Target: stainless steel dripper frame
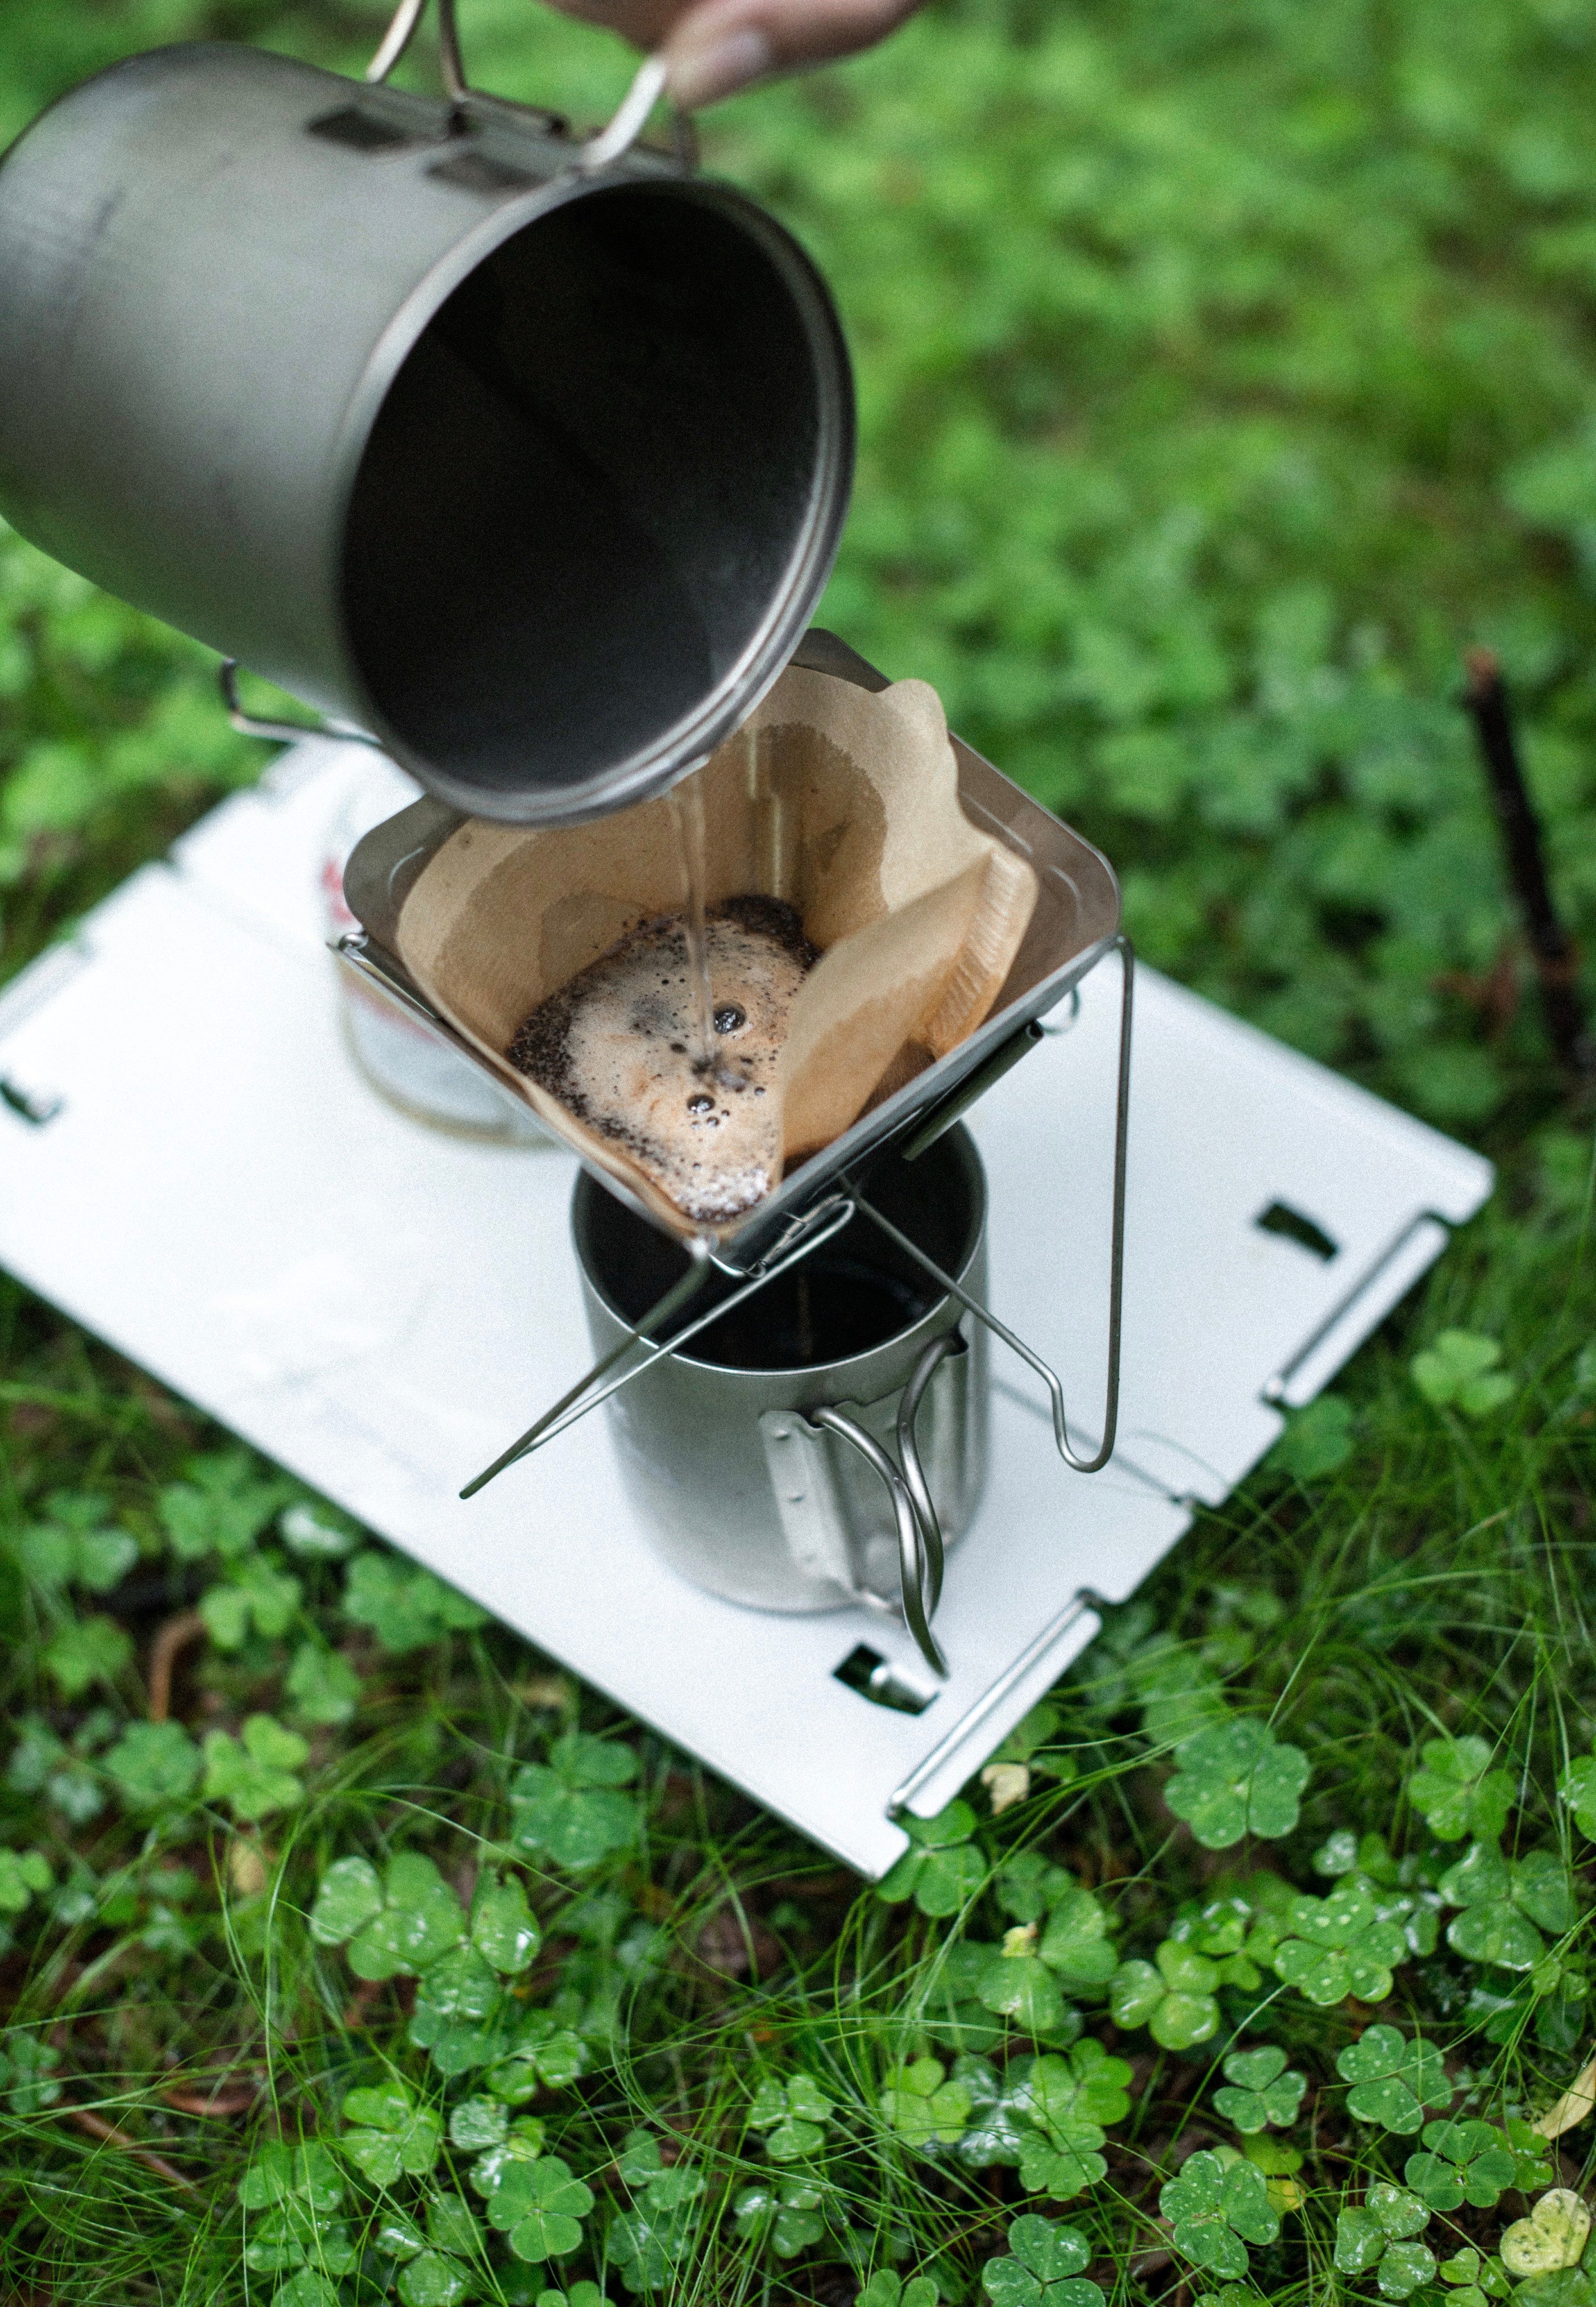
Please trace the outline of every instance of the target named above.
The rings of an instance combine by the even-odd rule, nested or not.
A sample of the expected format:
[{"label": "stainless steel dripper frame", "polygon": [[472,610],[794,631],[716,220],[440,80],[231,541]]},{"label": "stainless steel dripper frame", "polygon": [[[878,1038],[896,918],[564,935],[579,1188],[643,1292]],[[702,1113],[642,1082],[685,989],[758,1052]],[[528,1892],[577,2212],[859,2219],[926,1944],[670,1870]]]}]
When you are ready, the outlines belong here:
[{"label": "stainless steel dripper frame", "polygon": [[686,133],[666,151],[635,142],[664,78],[651,59],[609,128],[582,142],[557,117],[468,87],[447,0],[439,0],[445,97],[435,100],[383,85],[425,4],[405,0],[364,85],[267,51],[210,43],[167,47],[116,64],[53,105],[0,162],[0,513],[56,558],[270,679],[378,745],[443,800],[474,815],[540,825],[576,821],[663,791],[748,716],[798,642],[830,569],[854,470],[854,403],[847,353],[826,286],[786,230],[743,193],[696,177]]},{"label": "stainless steel dripper frame", "polygon": [[[1113,1451],[1118,1409],[1133,974],[1132,948],[1120,929],[1120,892],[1111,868],[1099,852],[955,736],[960,803],[973,823],[1025,857],[1037,874],[1039,900],[1018,955],[984,1025],[784,1179],[775,1192],[713,1239],[699,1243],[687,1268],[639,1318],[625,1322],[590,1370],[460,1494],[467,1497],[672,1355],[681,1356],[699,1335],[827,1248],[859,1220],[958,1308],[1020,1357],[1048,1387],[1056,1448],[1066,1465],[1084,1474],[1102,1470]],[[1119,953],[1122,972],[1111,1201],[1107,1368],[1100,1443],[1092,1452],[1072,1446],[1058,1374],[984,1304],[979,1293],[873,1204],[867,1172],[872,1157],[890,1146],[910,1165],[923,1158],[984,1092],[1053,1029],[1043,1022],[1108,954]],[[345,962],[482,1066],[481,1055],[432,1006],[398,957],[399,913],[423,870],[464,819],[433,800],[421,801],[369,833],[352,853],[345,875],[345,898],[363,929],[338,943]],[[791,661],[879,691],[887,679],[835,636],[816,629]],[[924,1657],[940,1675],[946,1668],[929,1626],[936,1582],[914,1569],[906,1543],[901,1608]],[[591,1171],[596,1185],[653,1229],[645,1211],[614,1177]],[[730,1295],[694,1303],[719,1277],[735,1284]],[[914,1561],[930,1563],[923,1521]]]},{"label": "stainless steel dripper frame", "polygon": [[[698,1327],[692,1344],[681,1343],[684,1316],[659,1334],[667,1351],[609,1404],[624,1479],[646,1506],[653,1543],[689,1581],[747,1606],[791,1613],[833,1609],[855,1602],[903,1613],[927,1658],[940,1656],[929,1625],[941,1591],[943,1552],[969,1525],[985,1479],[989,1413],[984,1330],[862,1215],[746,1308]],[[629,1343],[635,1325],[691,1263],[689,1254],[584,1174],[574,1190],[572,1225],[592,1343],[601,1355]],[[913,1165],[887,1150],[870,1164],[871,1202],[974,1294],[985,1290],[985,1175],[967,1130],[955,1127]],[[692,1312],[711,1314],[738,1286],[716,1275]]]}]

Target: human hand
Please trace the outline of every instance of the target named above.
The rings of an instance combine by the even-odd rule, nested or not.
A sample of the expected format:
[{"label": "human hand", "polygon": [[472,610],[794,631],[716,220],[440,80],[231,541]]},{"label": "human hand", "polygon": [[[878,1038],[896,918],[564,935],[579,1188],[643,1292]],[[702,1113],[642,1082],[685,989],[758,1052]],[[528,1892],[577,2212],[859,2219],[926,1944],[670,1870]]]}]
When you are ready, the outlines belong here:
[{"label": "human hand", "polygon": [[811,66],[866,48],[886,36],[913,13],[920,0],[555,0],[564,12],[611,28],[642,48],[659,51],[667,67],[667,91],[684,111],[705,106],[768,76]]}]

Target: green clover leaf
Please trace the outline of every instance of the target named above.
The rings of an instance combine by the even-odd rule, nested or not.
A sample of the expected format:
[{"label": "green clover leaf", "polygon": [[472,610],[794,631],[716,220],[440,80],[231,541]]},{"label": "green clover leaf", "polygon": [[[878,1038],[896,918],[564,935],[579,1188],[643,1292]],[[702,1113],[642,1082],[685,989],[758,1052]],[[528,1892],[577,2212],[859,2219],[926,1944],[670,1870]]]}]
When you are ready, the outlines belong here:
[{"label": "green clover leaf", "polygon": [[331,2214],[340,2208],[346,2192],[343,2175],[330,2149],[318,2143],[272,2142],[257,2149],[237,2190],[238,2203],[247,2211],[255,2211],[297,2201],[316,2214]]},{"label": "green clover leaf", "polygon": [[402,1853],[390,1861],[384,1882],[366,1860],[354,1857],[337,1861],[323,1877],[310,1917],[311,1934],[322,1944],[333,1945],[348,1941],[348,1960],[356,1977],[373,1981],[425,1971],[464,1939],[465,1918],[454,1892],[443,1882],[433,1863],[420,1854]]},{"label": "green clover leaf", "polygon": [[35,1896],[48,1891],[55,1881],[50,1864],[40,1853],[0,1848],[0,1914],[19,1914],[25,1910]]},{"label": "green clover leaf", "polygon": [[368,1626],[387,1652],[399,1656],[444,1638],[450,1633],[485,1625],[488,1613],[425,1568],[370,1548],[355,1557],[346,1575],[342,1604],[344,1614],[354,1623]]},{"label": "green clover leaf", "polygon": [[1266,2045],[1254,2051],[1231,2053],[1223,2063],[1228,2087],[1214,2092],[1214,2106],[1245,2135],[1257,2134],[1268,2127],[1286,2128],[1295,2122],[1306,2088],[1306,2075],[1286,2066],[1286,2054],[1278,2045]]},{"label": "green clover leaf", "polygon": [[296,1647],[285,1684],[295,1714],[301,1720],[316,1725],[338,1725],[352,1720],[359,1704],[362,1688],[359,1675],[341,1653],[309,1637]]},{"label": "green clover leaf", "polygon": [[539,2088],[564,2088],[588,2071],[590,2062],[589,2048],[580,2036],[569,2028],[562,2028],[548,2012],[533,2011],[522,2021],[507,2057],[493,2067],[485,2079],[486,2088],[498,2098],[514,2105],[532,2097]]},{"label": "green clover leaf", "polygon": [[811,2076],[801,2072],[784,2083],[772,2080],[763,2083],[757,2094],[749,2118],[751,2127],[766,2131],[766,2150],[774,2162],[793,2162],[817,2153],[824,2143],[826,2130],[834,2112],[832,2102]]},{"label": "green clover leaf", "polygon": [[964,2084],[948,2081],[942,2062],[928,2056],[890,2070],[879,2101],[880,2110],[889,2126],[913,2146],[923,2149],[938,2144],[954,2145],[961,2137],[972,2110],[969,2094]]},{"label": "green clover leaf", "polygon": [[44,1665],[65,1699],[77,1699],[94,1684],[112,1685],[132,1659],[132,1640],[126,1630],[107,1616],[99,1615],[84,1619],[70,1618],[63,1624],[42,1652]]},{"label": "green clover leaf", "polygon": [[408,2088],[395,2080],[381,2087],[351,2089],[342,2102],[342,2116],[348,2126],[339,2143],[345,2155],[378,2187],[395,2185],[401,2174],[420,2175],[431,2170],[436,2162],[442,2140],[442,2122],[433,2110],[419,2107]]},{"label": "green clover leaf", "polygon": [[1110,1935],[1109,1917],[1098,1897],[1066,1878],[1036,1950],[1041,1960],[1056,1974],[1064,1990],[1073,1995],[1090,1994],[1107,1986],[1118,1965],[1118,1952]]},{"label": "green clover leaf", "polygon": [[1472,1333],[1452,1329],[1440,1333],[1431,1348],[1414,1356],[1409,1367],[1417,1390],[1434,1408],[1454,1407],[1471,1419],[1480,1419],[1511,1399],[1516,1389],[1514,1381],[1497,1368],[1502,1358],[1498,1342]]},{"label": "green clover leaf", "polygon": [[543,2157],[532,2162],[515,2162],[505,2170],[488,2203],[488,2219],[495,2228],[507,2233],[511,2252],[531,2264],[571,2254],[582,2241],[581,2222],[593,2206],[592,2190],[572,2177],[569,2165],[559,2157]]},{"label": "green clover leaf", "polygon": [[504,2103],[492,2098],[479,2096],[469,2097],[457,2105],[449,2117],[448,2133],[451,2144],[467,2152],[473,2153],[502,2146],[508,2133],[510,2117]]},{"label": "green clover leaf", "polygon": [[1347,2103],[1353,2116],[1398,2133],[1412,2134],[1420,2131],[1426,2106],[1444,2106],[1453,2095],[1439,2052],[1421,2037],[1405,2039],[1395,2028],[1381,2023],[1368,2028],[1359,2040],[1346,2046],[1337,2056],[1337,2071],[1351,2086]]},{"label": "green clover leaf", "polygon": [[1409,1797],[1439,1840],[1458,1840],[1468,1835],[1493,1842],[1505,1826],[1514,1801],[1514,1781],[1508,1771],[1491,1768],[1492,1750],[1484,1738],[1470,1737],[1429,1740],[1421,1749],[1422,1763],[1408,1782]]},{"label": "green clover leaf", "polygon": [[1422,2132],[1423,2150],[1409,2157],[1404,2174],[1408,2184],[1434,2211],[1448,2213],[1467,2202],[1480,2208],[1492,2208],[1505,2191],[1517,2184],[1517,2159],[1502,2133],[1488,2123],[1473,2120],[1443,2120],[1429,2123]]},{"label": "green clover leaf", "polygon": [[271,2307],[339,2307],[339,2294],[322,2275],[310,2268],[302,2268],[277,2288],[272,2294]]},{"label": "green clover leaf", "polygon": [[[700,2216],[695,2206],[707,2183],[686,2165],[664,2169],[657,2142],[645,2132],[633,2132],[617,2164],[622,2179],[643,2197],[639,2208],[612,2221],[605,2238],[606,2255],[619,2268],[629,2288],[638,2292],[664,2288],[693,2246]],[[778,2203],[794,2183],[785,2183],[777,2195]]]},{"label": "green clover leaf", "polygon": [[250,1555],[230,1565],[227,1582],[207,1590],[197,1607],[210,1639],[219,1650],[241,1649],[253,1626],[257,1634],[270,1640],[281,1639],[291,1624],[303,1594],[303,1583],[296,1576],[279,1570],[266,1556]]},{"label": "green clover leaf", "polygon": [[1317,2004],[1326,2007],[1351,1994],[1369,2003],[1383,2001],[1391,1991],[1393,1969],[1409,1951],[1403,1934],[1394,1923],[1379,1921],[1371,1891],[1360,1877],[1348,1877],[1323,1901],[1306,1895],[1293,1900],[1290,1911],[1289,1932],[1275,1948],[1272,1963],[1279,1977]]},{"label": "green clover leaf", "polygon": [[13,2112],[22,2117],[40,2113],[61,2100],[62,2086],[48,2078],[59,2063],[62,2054],[38,2036],[18,2028],[9,2028],[0,2035],[0,2094]]},{"label": "green clover leaf", "polygon": [[923,2276],[913,2277],[906,2284],[895,2269],[882,2268],[872,2275],[857,2294],[854,2307],[938,2307],[939,2293],[934,2280]]},{"label": "green clover leaf", "polygon": [[37,1794],[42,1791],[74,1826],[88,1822],[104,1808],[106,1797],[100,1778],[85,1759],[114,1721],[107,1710],[92,1711],[76,1728],[69,1745],[39,1715],[24,1716],[18,1726],[20,1734],[6,1767],[6,1783],[21,1793]]},{"label": "green clover leaf", "polygon": [[[823,2196],[808,2178],[786,2178],[776,2185],[745,2189],[735,2198],[734,2218],[741,2234],[768,2243],[778,2258],[791,2258],[813,2246],[825,2233],[825,2219],[819,2215]],[[935,2307],[934,2286],[931,2307]]]},{"label": "green clover leaf", "polygon": [[293,1807],[304,1799],[305,1788],[295,1772],[311,1751],[306,1741],[262,1712],[246,1718],[238,1741],[220,1730],[208,1732],[201,1745],[204,1768],[203,1797],[207,1802],[226,1802],[236,1816],[252,1822],[277,1811]]},{"label": "green clover leaf", "polygon": [[930,1821],[905,1814],[899,1821],[909,1839],[909,1846],[877,1886],[876,1895],[888,1903],[898,1903],[913,1898],[920,1911],[931,1917],[946,1917],[960,1911],[977,1892],[985,1878],[987,1865],[979,1849],[970,1840],[977,1822],[969,1805],[957,1799]]},{"label": "green clover leaf", "polygon": [[1293,1831],[1299,1817],[1299,1800],[1310,1773],[1307,1759],[1299,1748],[1277,1741],[1272,1729],[1251,1717],[1215,1722],[1186,1739],[1177,1751],[1177,1770],[1164,1787],[1164,1800],[1173,1814],[1188,1823],[1197,1840],[1210,1849],[1226,1848],[1248,1834],[1274,1840]]},{"label": "green clover leaf", "polygon": [[975,1980],[980,2003],[989,2011],[1011,2020],[1035,2038],[1055,2040],[1066,2026],[1068,2015],[1056,1977],[1036,1951],[1037,1931],[1034,1924],[1015,1926],[1005,1933],[1001,1947],[989,1954]]},{"label": "green clover leaf", "polygon": [[44,1500],[47,1521],[23,1531],[14,1548],[25,1574],[35,1583],[47,1590],[70,1584],[104,1594],[117,1586],[138,1557],[138,1542],[126,1531],[111,1525],[108,1502],[90,1494],[57,1489]]},{"label": "green clover leaf", "polygon": [[1022,2184],[1028,2193],[1046,2193],[1058,2200],[1068,2200],[1102,2178],[1107,2166],[1102,2155],[1106,2125],[1122,2119],[1130,2107],[1126,2087],[1133,2071],[1127,2063],[1111,2057],[1098,2042],[1088,2037],[1060,2055],[1045,2055],[1032,2061],[1016,2096],[1016,2110],[1035,2128],[1029,2134],[1021,2131],[1018,2160]]},{"label": "green clover leaf", "polygon": [[496,1971],[507,1977],[519,1974],[531,1963],[542,1943],[542,1930],[528,1907],[524,1888],[519,1880],[512,1877],[495,1882],[489,1880],[478,1887],[470,1919],[470,1943]]},{"label": "green clover leaf", "polygon": [[1354,1413],[1351,1403],[1341,1396],[1326,1393],[1291,1414],[1270,1454],[1269,1464],[1306,1487],[1338,1471],[1351,1455]]},{"label": "green clover leaf", "polygon": [[[1462,2287],[1455,2290],[1449,2307],[1485,2307],[1486,2299],[1506,2296],[1510,2286],[1498,2263],[1483,2258],[1474,2247],[1464,2247],[1439,2264],[1437,2274],[1443,2285]],[[1582,2307],[1589,2307],[1589,2303],[1582,2303]]]},{"label": "green clover leaf", "polygon": [[493,2197],[508,2171],[517,2164],[535,2162],[541,2157],[546,2137],[546,2126],[538,2117],[520,2116],[509,2121],[504,2133],[497,2142],[478,2154],[469,2172],[470,2183],[476,2193],[488,2200]]},{"label": "green clover leaf", "polygon": [[1166,1940],[1156,1949],[1154,1963],[1134,1960],[1119,1967],[1110,1985],[1110,2008],[1116,2024],[1124,2027],[1147,2026],[1156,2041],[1168,2049],[1186,2049],[1210,2039],[1219,2028],[1220,2011],[1215,1992],[1221,1979],[1218,1965],[1177,1940]]},{"label": "green clover leaf", "polygon": [[1240,2278],[1248,2273],[1249,2263],[1246,2243],[1269,2243],[1278,2237],[1281,2219],[1270,2200],[1265,2174],[1243,2159],[1226,2165],[1216,2154],[1204,2149],[1189,2157],[1177,2177],[1163,2185],[1159,2197],[1161,2212],[1172,2222],[1174,2246],[1193,2263],[1225,2278]]},{"label": "green clover leaf", "polygon": [[1520,1972],[1532,1968],[1545,1951],[1541,1928],[1558,1934],[1573,1926],[1575,1909],[1566,1872],[1555,1854],[1541,1851],[1511,1861],[1491,1844],[1475,1841],[1463,1858],[1446,1872],[1438,1889],[1445,1902],[1463,1908],[1447,1927],[1447,1943],[1467,1959]]},{"label": "green clover leaf", "polygon": [[400,2270],[396,2288],[403,2307],[457,2307],[470,2295],[476,2286],[457,2257],[429,2248]]},{"label": "green clover leaf", "polygon": [[158,1509],[174,1552],[183,1560],[197,1560],[211,1551],[230,1558],[243,1554],[282,1504],[287,1485],[279,1479],[257,1479],[254,1461],[247,1451],[229,1450],[189,1461],[186,1482],[167,1487],[159,1494]]},{"label": "green clover leaf", "polygon": [[1563,1802],[1570,1807],[1582,1833],[1589,1839],[1596,1840],[1596,1754],[1575,1760],[1563,1772],[1558,1782],[1558,1793]]},{"label": "green clover leaf", "polygon": [[1014,2221],[1008,2231],[1008,2256],[987,2261],[982,2271],[982,2287],[995,2307],[1102,2307],[1104,2295],[1099,2286],[1080,2277],[1091,2256],[1090,2245],[1077,2229],[1029,2213]]},{"label": "green clover leaf", "polygon": [[1031,2104],[1025,2083],[1029,2065],[1022,2060],[1012,2063],[1000,2075],[985,2059],[966,2054],[955,2061],[954,2080],[964,2087],[970,2097],[971,2119],[957,2146],[957,2158],[971,2168],[982,2169],[997,2165],[1017,2166],[1031,2134],[1029,2124]]},{"label": "green clover leaf", "polygon": [[1437,2261],[1429,2248],[1414,2240],[1429,2223],[1430,2212],[1420,2200],[1382,2181],[1370,2187],[1363,2207],[1346,2209],[1338,2214],[1334,2263],[1338,2270],[1354,2275],[1377,2270],[1378,2287],[1386,2297],[1404,2299],[1435,2277]]},{"label": "green clover leaf", "polygon": [[155,1810],[183,1803],[193,1791],[203,1768],[200,1751],[182,1725],[169,1720],[131,1724],[104,1756],[104,1763],[125,1807],[133,1810]]},{"label": "green clover leaf", "polygon": [[519,1848],[546,1854],[560,1865],[577,1871],[599,1864],[610,1852],[628,1847],[635,1838],[640,1820],[638,1805],[631,1797],[618,1791],[635,1776],[636,1756],[624,1744],[571,1731],[555,1741],[547,1764],[523,1765],[511,1785],[512,1838]]},{"label": "green clover leaf", "polygon": [[512,2046],[511,2027],[516,2007],[507,2000],[499,1976],[473,1945],[459,1943],[431,1962],[423,1971],[408,2030],[408,2040],[429,2052],[433,2063],[443,2075],[453,2076],[501,2061]]}]

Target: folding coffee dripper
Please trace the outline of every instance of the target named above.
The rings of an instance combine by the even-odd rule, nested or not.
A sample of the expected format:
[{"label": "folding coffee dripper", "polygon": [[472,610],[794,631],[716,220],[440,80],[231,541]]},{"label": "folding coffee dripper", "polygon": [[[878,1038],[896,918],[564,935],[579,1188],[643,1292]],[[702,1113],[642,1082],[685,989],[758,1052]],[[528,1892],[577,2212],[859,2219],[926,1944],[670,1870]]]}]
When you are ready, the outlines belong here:
[{"label": "folding coffee dripper", "polygon": [[[1102,854],[956,737],[959,802],[974,824],[1025,858],[1038,879],[1038,902],[1020,949],[986,1020],[951,1051],[865,1113],[833,1143],[797,1166],[763,1202],[697,1246],[686,1270],[578,1382],[461,1493],[468,1497],[506,1468],[547,1443],[828,1246],[858,1218],[1031,1368],[1048,1387],[1055,1445],[1065,1464],[1079,1473],[1101,1471],[1113,1453],[1118,1399],[1134,956],[1120,925],[1119,886]],[[968,1288],[872,1203],[863,1172],[888,1150],[910,1164],[924,1154],[995,1082],[1052,1030],[1043,1022],[1111,950],[1120,954],[1122,973],[1111,1211],[1107,1360],[1102,1437],[1089,1455],[1071,1444],[1061,1384],[1053,1369]],[[340,958],[492,1075],[483,1055],[439,1013],[399,958],[399,913],[426,866],[465,819],[428,798],[373,829],[355,849],[346,871],[345,896],[362,929],[339,941]],[[929,1664],[944,1671],[930,1624],[942,1577],[938,1517],[914,1456],[913,1410],[897,1465],[876,1467],[889,1492],[901,1543],[903,1616]],[[834,635],[811,630],[791,662],[879,691],[888,681]],[[587,1175],[643,1220],[649,1215],[616,1177],[590,1166]]]}]

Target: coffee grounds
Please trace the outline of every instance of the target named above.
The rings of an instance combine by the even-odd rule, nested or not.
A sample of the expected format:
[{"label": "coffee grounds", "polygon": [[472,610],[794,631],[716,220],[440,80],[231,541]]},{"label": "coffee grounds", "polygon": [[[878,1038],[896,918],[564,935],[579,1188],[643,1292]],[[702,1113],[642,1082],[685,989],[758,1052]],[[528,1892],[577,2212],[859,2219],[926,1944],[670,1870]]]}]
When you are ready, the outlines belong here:
[{"label": "coffee grounds", "polygon": [[776,1074],[793,997],[819,956],[793,906],[772,897],[746,895],[707,908],[706,938],[716,1035],[708,1059],[693,1048],[697,1008],[683,918],[674,914],[646,920],[536,1008],[519,1025],[507,1052],[510,1061],[598,1134],[622,1147],[690,1219],[722,1223],[754,1205],[780,1179],[783,1130]]}]

